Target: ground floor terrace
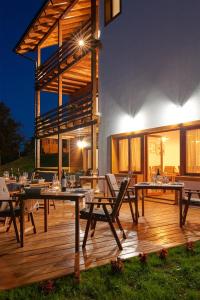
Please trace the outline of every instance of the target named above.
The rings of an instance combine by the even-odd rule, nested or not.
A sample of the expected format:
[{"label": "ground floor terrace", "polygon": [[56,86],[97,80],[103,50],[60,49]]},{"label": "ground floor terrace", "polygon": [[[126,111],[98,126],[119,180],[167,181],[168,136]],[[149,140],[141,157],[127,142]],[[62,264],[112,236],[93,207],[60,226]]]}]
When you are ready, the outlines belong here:
[{"label": "ground floor terrace", "polygon": [[[27,232],[25,236],[25,243],[24,248],[20,248],[16,241],[14,233],[12,229],[9,233],[0,232],[0,264],[1,274],[0,289],[8,289],[47,279],[61,277],[73,272],[75,263],[74,234],[75,225],[74,220],[75,217],[73,204],[69,202],[60,202],[56,204],[56,209],[50,207],[49,224],[48,233],[44,233],[43,218],[43,210],[41,209],[35,214],[35,221],[37,228],[37,234],[32,234],[32,232]],[[107,223],[98,223],[94,238],[89,238],[85,252],[80,251],[80,269],[83,270],[109,263],[111,259],[119,256],[124,259],[136,256],[141,252],[152,252],[157,251],[164,247],[173,247],[177,245],[183,244],[190,240],[194,241],[200,239],[200,231],[199,212],[200,208],[190,208],[187,219],[186,225],[181,229],[179,226],[179,217],[178,205],[162,203],[155,201],[153,202],[147,201],[145,204],[145,217],[140,216],[138,225],[133,224],[128,206],[123,204],[120,214],[120,219],[127,235],[127,240],[122,240],[122,236],[118,230],[123,247],[123,251],[119,251],[111,232]],[[80,250],[82,242],[86,223],[82,219],[81,224],[81,229]],[[141,205],[138,206],[141,214]]]}]

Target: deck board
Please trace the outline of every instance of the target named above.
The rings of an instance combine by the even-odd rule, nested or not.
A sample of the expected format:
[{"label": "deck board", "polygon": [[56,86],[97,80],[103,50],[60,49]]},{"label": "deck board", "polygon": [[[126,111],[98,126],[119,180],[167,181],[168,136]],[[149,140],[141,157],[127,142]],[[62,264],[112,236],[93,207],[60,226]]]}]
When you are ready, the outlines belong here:
[{"label": "deck board", "polygon": [[[0,289],[7,289],[39,281],[62,276],[72,273],[74,270],[75,259],[74,250],[74,231],[75,227],[74,220],[74,204],[58,202],[55,210],[51,207],[49,218],[49,225],[48,232],[44,234],[43,217],[43,209],[34,215],[37,228],[37,235],[29,231],[25,236],[25,244],[24,248],[20,248],[15,239],[13,229],[8,233],[0,232],[0,264],[1,274]],[[118,256],[124,259],[132,257],[137,255],[141,252],[153,252],[165,247],[171,247],[182,244],[190,240],[200,240],[200,219],[199,221],[200,208],[190,208],[186,224],[181,230],[179,226],[179,213],[177,205],[170,205],[153,202],[146,202],[145,207],[145,217],[140,217],[138,225],[133,224],[130,213],[126,204],[124,204],[120,213],[120,219],[127,235],[127,240],[122,240],[122,236],[119,230],[118,231],[124,249],[120,252],[108,226],[105,222],[97,224],[95,235],[92,239],[88,239],[86,250],[83,252],[81,246],[86,222],[81,220],[80,257],[80,269],[83,270],[108,263],[112,259]]]}]

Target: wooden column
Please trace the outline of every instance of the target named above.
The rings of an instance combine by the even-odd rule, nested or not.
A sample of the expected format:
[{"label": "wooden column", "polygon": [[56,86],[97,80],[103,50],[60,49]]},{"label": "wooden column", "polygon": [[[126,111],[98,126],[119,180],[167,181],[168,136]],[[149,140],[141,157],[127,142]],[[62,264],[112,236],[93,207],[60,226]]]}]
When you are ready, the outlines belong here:
[{"label": "wooden column", "polygon": [[[92,108],[93,120],[95,117],[97,109],[96,104],[97,84],[97,52],[96,48],[92,47],[91,54],[91,74],[92,92],[92,96],[93,110]],[[91,164],[93,172],[94,173],[95,173],[97,168],[96,161],[97,138],[97,125],[95,124],[91,126],[91,151]],[[92,26],[91,24],[92,39],[96,39],[97,33],[97,5],[96,0],[91,0],[91,14]]]},{"label": "wooden column", "polygon": [[[35,138],[35,168],[40,168],[40,139]],[[40,90],[36,90],[35,93],[35,118],[40,116],[40,102],[41,100]],[[37,54],[37,65],[36,63],[37,69],[41,64],[41,49],[38,45]]]},{"label": "wooden column", "polygon": [[[61,179],[62,171],[62,152],[63,154],[62,145],[62,137],[60,133],[60,127],[59,127],[58,134],[58,175],[59,179]],[[58,76],[58,109],[62,104],[62,76],[60,73]],[[61,47],[62,45],[62,31],[61,20],[59,20],[58,23],[58,46]],[[59,126],[59,123],[58,125]]]}]

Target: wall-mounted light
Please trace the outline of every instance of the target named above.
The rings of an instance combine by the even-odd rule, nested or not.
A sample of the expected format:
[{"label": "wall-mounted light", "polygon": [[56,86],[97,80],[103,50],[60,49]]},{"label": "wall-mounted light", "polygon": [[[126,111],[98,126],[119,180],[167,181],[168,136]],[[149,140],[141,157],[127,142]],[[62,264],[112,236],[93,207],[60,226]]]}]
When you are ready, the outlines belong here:
[{"label": "wall-mounted light", "polygon": [[83,149],[87,147],[87,143],[83,140],[78,140],[77,143],[78,148]]}]

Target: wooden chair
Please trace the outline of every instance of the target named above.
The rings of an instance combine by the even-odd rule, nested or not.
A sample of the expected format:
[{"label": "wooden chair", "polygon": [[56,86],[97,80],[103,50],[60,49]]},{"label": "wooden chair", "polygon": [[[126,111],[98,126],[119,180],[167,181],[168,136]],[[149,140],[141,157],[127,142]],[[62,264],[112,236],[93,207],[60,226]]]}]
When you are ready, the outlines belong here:
[{"label": "wooden chair", "polygon": [[[87,219],[87,223],[84,238],[82,247],[85,248],[90,227],[90,225],[92,230],[93,228],[93,232],[91,236],[93,236],[95,231],[97,221],[106,222],[108,222],[111,230],[119,248],[121,250],[123,249],[120,241],[116,232],[115,228],[113,224],[116,221],[118,225],[123,234],[123,238],[125,239],[126,237],[125,233],[121,224],[118,217],[121,206],[129,184],[129,180],[124,180],[121,184],[117,197],[100,197],[94,198],[98,200],[99,201],[88,202],[85,204],[89,205],[89,208],[81,210],[80,214],[80,218],[83,219]],[[100,208],[94,208],[94,206],[100,206]],[[108,200],[109,202],[105,201],[101,201],[104,200]]]},{"label": "wooden chair", "polygon": [[[117,196],[119,192],[119,187],[116,178],[117,177],[113,174],[107,174],[105,175],[107,183],[110,193],[112,197],[117,197]],[[136,206],[135,201],[134,187],[128,187],[126,194],[123,200],[123,203],[128,203],[130,208],[132,219],[134,223],[135,221],[135,217],[132,205],[133,202]]]},{"label": "wooden chair", "polygon": [[20,242],[18,229],[17,226],[16,221],[16,217],[20,217],[20,209],[19,207],[15,207],[14,208],[12,199],[8,200],[2,200],[1,198],[0,203],[0,204],[5,203],[9,204],[8,205],[8,207],[3,209],[0,209],[0,218],[10,218],[11,220],[9,227],[10,229],[10,226],[13,222],[16,238],[17,242]]},{"label": "wooden chair", "polygon": [[7,222],[5,221],[10,219],[12,221],[9,223],[13,223],[17,242],[19,242],[19,235],[16,223],[16,217],[19,217],[20,213],[20,209],[18,207],[14,207],[12,199],[10,196],[6,183],[4,178],[0,177],[0,218],[3,222],[6,229],[6,231],[8,231]]},{"label": "wooden chair", "polygon": [[[185,224],[188,212],[190,206],[195,206],[200,207],[200,181],[199,177],[181,176],[176,176],[175,179],[176,182],[183,182],[184,184],[183,196],[182,201],[184,205],[184,207],[182,219],[183,225]],[[177,194],[176,196],[176,201],[177,199]]]},{"label": "wooden chair", "polygon": [[183,212],[183,217],[182,221],[183,225],[185,224],[187,215],[188,214],[188,210],[191,205],[194,206],[200,206],[200,190],[196,190],[186,189],[184,191],[185,195],[183,201],[183,202],[185,205]]}]

